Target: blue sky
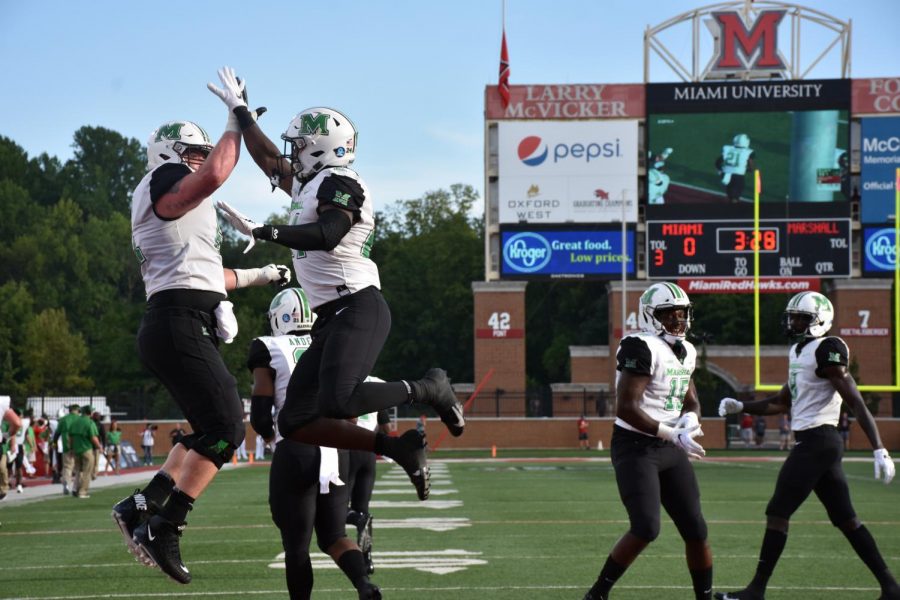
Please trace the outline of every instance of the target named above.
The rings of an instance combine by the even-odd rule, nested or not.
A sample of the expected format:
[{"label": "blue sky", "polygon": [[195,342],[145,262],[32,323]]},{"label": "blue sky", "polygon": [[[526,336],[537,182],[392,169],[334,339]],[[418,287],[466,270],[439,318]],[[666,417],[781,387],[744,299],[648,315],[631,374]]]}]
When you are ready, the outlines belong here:
[{"label": "blue sky", "polygon": [[[501,29],[501,0],[412,1],[352,0],[338,2],[276,1],[115,2],[104,0],[85,2],[0,0],[0,134],[11,138],[33,156],[45,151],[64,160],[70,158],[73,131],[84,125],[103,126],[145,142],[150,132],[163,121],[186,118],[200,123],[215,139],[222,133],[226,108],[205,87],[222,64],[231,65],[248,82],[251,104],[269,107],[260,125],[275,140],[293,116],[306,107],[325,104],[346,112],[360,130],[356,167],[381,205],[460,182],[483,189],[483,86],[496,83]],[[512,83],[618,83],[643,81],[643,30],[706,2],[629,0],[507,0],[506,19]],[[853,19],[852,77],[900,76],[900,44],[896,35],[900,4],[894,0],[818,0],[807,4],[841,19]],[[217,194],[259,220],[283,209],[288,198],[279,192],[270,195],[267,181],[244,152],[234,175]],[[656,81],[675,80],[655,62],[650,75]],[[813,75],[836,77],[834,62],[825,62]],[[676,51],[690,50],[689,37],[670,45]],[[813,46],[818,36],[804,29],[803,45]]]}]

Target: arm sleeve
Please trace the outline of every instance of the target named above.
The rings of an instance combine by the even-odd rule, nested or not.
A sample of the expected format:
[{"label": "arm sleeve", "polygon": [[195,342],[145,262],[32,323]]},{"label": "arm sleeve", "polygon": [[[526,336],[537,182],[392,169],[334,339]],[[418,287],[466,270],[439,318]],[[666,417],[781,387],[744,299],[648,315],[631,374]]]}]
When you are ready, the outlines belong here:
[{"label": "arm sleeve", "polygon": [[816,374],[821,376],[821,372],[825,367],[833,365],[849,366],[849,351],[845,343],[840,338],[832,337],[828,337],[820,343],[815,352],[817,365]]},{"label": "arm sleeve", "polygon": [[254,229],[252,233],[255,238],[273,242],[297,250],[322,250],[329,251],[334,249],[351,228],[351,223],[343,212],[336,210],[329,210],[321,213],[317,222],[298,225],[287,225],[281,226],[267,225]]},{"label": "arm sleeve", "polygon": [[186,165],[179,163],[165,163],[156,169],[151,176],[150,187],[150,192],[151,202],[154,204],[164,195],[170,190],[172,186],[186,176],[191,173],[190,168]]},{"label": "arm sleeve", "polygon": [[391,420],[389,412],[385,409],[377,411],[377,423],[380,425],[390,424]]},{"label": "arm sleeve", "polygon": [[271,439],[274,435],[274,426],[272,412],[274,401],[273,396],[261,396],[255,395],[251,397],[250,421],[252,428],[265,439]]},{"label": "arm sleeve", "polygon": [[248,356],[247,365],[248,369],[252,372],[256,368],[270,368],[271,362],[271,356],[268,349],[263,342],[258,339],[254,339],[250,345]]},{"label": "arm sleeve", "polygon": [[646,375],[651,375],[652,361],[652,355],[649,347],[645,341],[638,337],[626,337],[621,341],[619,349],[617,353],[617,370],[622,371],[627,371],[635,374]]}]

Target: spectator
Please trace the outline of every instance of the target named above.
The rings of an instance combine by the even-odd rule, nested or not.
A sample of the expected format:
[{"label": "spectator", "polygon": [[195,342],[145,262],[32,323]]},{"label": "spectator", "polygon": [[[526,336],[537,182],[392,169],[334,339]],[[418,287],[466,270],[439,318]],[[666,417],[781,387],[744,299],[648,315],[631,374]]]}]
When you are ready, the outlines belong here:
[{"label": "spectator", "polygon": [[100,445],[94,448],[94,462],[92,472],[92,480],[95,480],[99,471],[100,456],[107,445],[107,434],[106,429],[102,422],[102,417],[100,413],[96,411],[92,411],[91,418],[97,428]]},{"label": "spectator", "polygon": [[121,450],[121,440],[122,432],[117,421],[113,420],[110,425],[110,429],[106,436],[106,443],[108,466],[111,464],[114,474],[118,475],[120,467],[119,463]]},{"label": "spectator", "polygon": [[71,451],[69,432],[69,428],[74,421],[80,417],[78,413],[80,407],[76,404],[72,404],[68,406],[70,412],[59,419],[58,425],[53,438],[53,443],[56,444],[59,439],[61,442],[62,446],[59,450],[62,454],[62,467],[61,478],[63,486],[63,494],[68,495],[70,491],[70,485],[73,485],[74,456]]},{"label": "spectator", "polygon": [[848,412],[842,412],[840,415],[837,428],[842,439],[844,449],[849,450],[850,421],[850,417]]},{"label": "spectator", "polygon": [[757,447],[762,447],[765,440],[766,426],[767,428],[766,418],[762,415],[758,415],[754,421],[754,425],[755,443]]},{"label": "spectator", "polygon": [[153,464],[153,455],[152,453],[155,440],[154,433],[156,426],[151,423],[147,423],[147,424],[141,435],[141,441],[142,449],[144,454],[143,463],[145,466],[149,466]]},{"label": "spectator", "polygon": [[783,450],[789,450],[790,446],[791,428],[790,418],[788,413],[782,413],[779,419],[780,449]]},{"label": "spectator", "polygon": [[745,413],[741,418],[740,425],[740,437],[746,447],[750,447],[752,441],[753,431],[753,419],[751,415]]},{"label": "spectator", "polygon": [[420,415],[416,423],[416,431],[421,434],[425,436],[427,418],[425,414],[420,414]]},{"label": "spectator", "polygon": [[581,415],[577,422],[578,438],[581,449],[590,450],[588,431],[589,424],[584,415]]},{"label": "spectator", "polygon": [[76,487],[73,491],[73,496],[83,500],[90,497],[88,493],[92,479],[95,451],[101,447],[96,424],[91,417],[92,410],[90,406],[85,406],[82,410],[82,414],[80,418],[73,420],[69,429],[70,446],[75,458],[75,464],[78,474]]}]

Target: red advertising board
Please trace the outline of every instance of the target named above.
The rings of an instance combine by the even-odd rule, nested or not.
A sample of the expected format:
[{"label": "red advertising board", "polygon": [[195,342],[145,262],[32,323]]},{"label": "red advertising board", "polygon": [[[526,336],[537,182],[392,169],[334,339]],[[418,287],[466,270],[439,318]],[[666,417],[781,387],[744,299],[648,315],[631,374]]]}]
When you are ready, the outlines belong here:
[{"label": "red advertising board", "polygon": [[885,114],[900,113],[900,78],[875,78],[853,79],[852,84],[852,115],[871,114]]},{"label": "red advertising board", "polygon": [[486,86],[485,96],[486,120],[518,119],[530,120],[621,118],[643,118],[645,114],[645,93],[643,84],[561,84],[557,85],[510,85],[510,104],[504,109],[496,86]]}]

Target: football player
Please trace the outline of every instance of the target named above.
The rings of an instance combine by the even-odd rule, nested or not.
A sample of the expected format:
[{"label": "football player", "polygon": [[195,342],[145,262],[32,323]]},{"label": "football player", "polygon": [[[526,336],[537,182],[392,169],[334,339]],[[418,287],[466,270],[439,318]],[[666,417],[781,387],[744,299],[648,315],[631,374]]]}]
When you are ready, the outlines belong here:
[{"label": "football player", "polygon": [[349,118],[334,109],[318,107],[304,110],[291,120],[283,136],[284,154],[262,133],[245,104],[236,101],[244,89],[230,68],[226,67],[218,71],[224,90],[210,83],[209,89],[223,100],[238,119],[248,151],[273,184],[292,197],[289,226],[258,224],[222,202],[217,205],[235,228],[250,237],[249,250],[258,238],[292,248],[295,272],[318,317],[313,329],[313,342],[300,358],[287,391],[286,402],[278,418],[282,435],[298,442],[379,453],[395,460],[408,474],[421,500],[427,499],[430,487],[424,437],[413,429],[396,438],[359,427],[345,419],[415,401],[433,405],[452,435],[461,436],[465,424],[462,408],[443,369],[431,369],[418,381],[366,382],[389,332],[392,315],[381,293],[378,267],[369,257],[374,237],[374,210],[372,196],[361,177],[348,167],[356,157],[357,130]]},{"label": "football player", "polygon": [[191,507],[244,438],[243,409],[234,378],[228,371],[218,349],[219,337],[228,342],[237,334],[237,322],[226,294],[233,289],[272,283],[286,284],[291,276],[288,267],[272,265],[244,270],[223,268],[220,250],[221,234],[211,196],[226,180],[238,160],[241,136],[236,117],[230,116],[224,133],[214,147],[203,128],[187,120],[163,123],[148,139],[148,172],[133,192],[132,221],[133,252],[139,262],[147,297],[147,307],[136,339],[141,362],[166,386],[194,431],[173,447],[161,469],[144,489],[116,504],[111,513],[133,555],[149,566],[157,566],[177,583],[188,584],[192,576],[180,557],[179,540]]},{"label": "football player", "polygon": [[739,201],[745,186],[745,176],[755,170],[754,157],[754,152],[750,147],[750,137],[742,133],[734,136],[731,144],[723,145],[721,153],[717,159],[715,165],[721,179],[721,183],[725,186],[727,198],[733,202]]},{"label": "football player", "polygon": [[255,338],[250,346],[248,364],[253,376],[253,388],[251,402],[251,426],[267,443],[276,442],[270,471],[269,503],[273,521],[280,530],[284,551],[288,591],[292,600],[310,598],[313,586],[313,571],[308,547],[315,529],[318,547],[333,558],[357,590],[360,599],[381,599],[380,590],[368,580],[366,561],[359,547],[345,535],[345,520],[349,491],[344,482],[348,480],[348,451],[309,445],[281,438],[277,429],[277,417],[284,405],[288,383],[299,358],[311,344],[310,330],[316,318],[304,291],[298,288],[290,288],[277,294],[272,300],[268,313],[271,335]]},{"label": "football player", "polygon": [[664,195],[667,191],[670,183],[670,176],[664,171],[668,157],[672,154],[673,148],[667,147],[660,154],[654,155],[649,152],[651,165],[648,171],[648,204],[664,204],[665,200]]},{"label": "football player", "polygon": [[638,314],[641,332],[623,337],[617,350],[616,416],[611,443],[611,456],[619,492],[629,517],[630,528],[614,545],[595,583],[583,600],[607,600],[612,587],[644,549],[658,536],[660,527],[660,506],[664,507],[676,526],[685,544],[685,552],[696,599],[712,599],[712,556],[707,540],[707,526],[700,507],[700,492],[689,458],[700,459],[706,452],[693,438],[702,435],[699,420],[700,405],[692,379],[697,351],[685,338],[692,319],[692,306],[687,295],[679,286],[669,283],[655,283],[640,297]]},{"label": "football player", "polygon": [[0,500],[6,497],[8,490],[8,463],[17,455],[19,450],[17,446],[16,435],[22,424],[20,417],[10,406],[11,402],[10,396],[0,396],[0,422],[7,422],[8,429],[5,433],[0,431],[0,442],[8,442],[8,451],[0,453]]},{"label": "football player", "polygon": [[832,325],[835,310],[828,298],[817,292],[801,292],[788,301],[783,321],[785,333],[790,340],[788,381],[777,394],[758,401],[743,402],[730,398],[721,399],[719,410],[721,416],[742,412],[753,414],[778,414],[790,411],[795,443],[780,471],[774,493],[766,508],[767,522],[755,575],[749,585],[741,591],[715,594],[719,600],[754,600],[764,598],[767,583],[786,544],[790,518],[813,491],[824,506],[833,525],[841,531],[881,585],[883,600],[900,599],[900,587],[887,566],[871,534],[858,517],[852,505],[847,481],[842,468],[843,442],[836,428],[843,401],[850,406],[874,450],[874,476],[888,484],[895,475],[895,466],[881,440],[877,426],[848,370],[849,350],[842,338],[826,335]]}]

